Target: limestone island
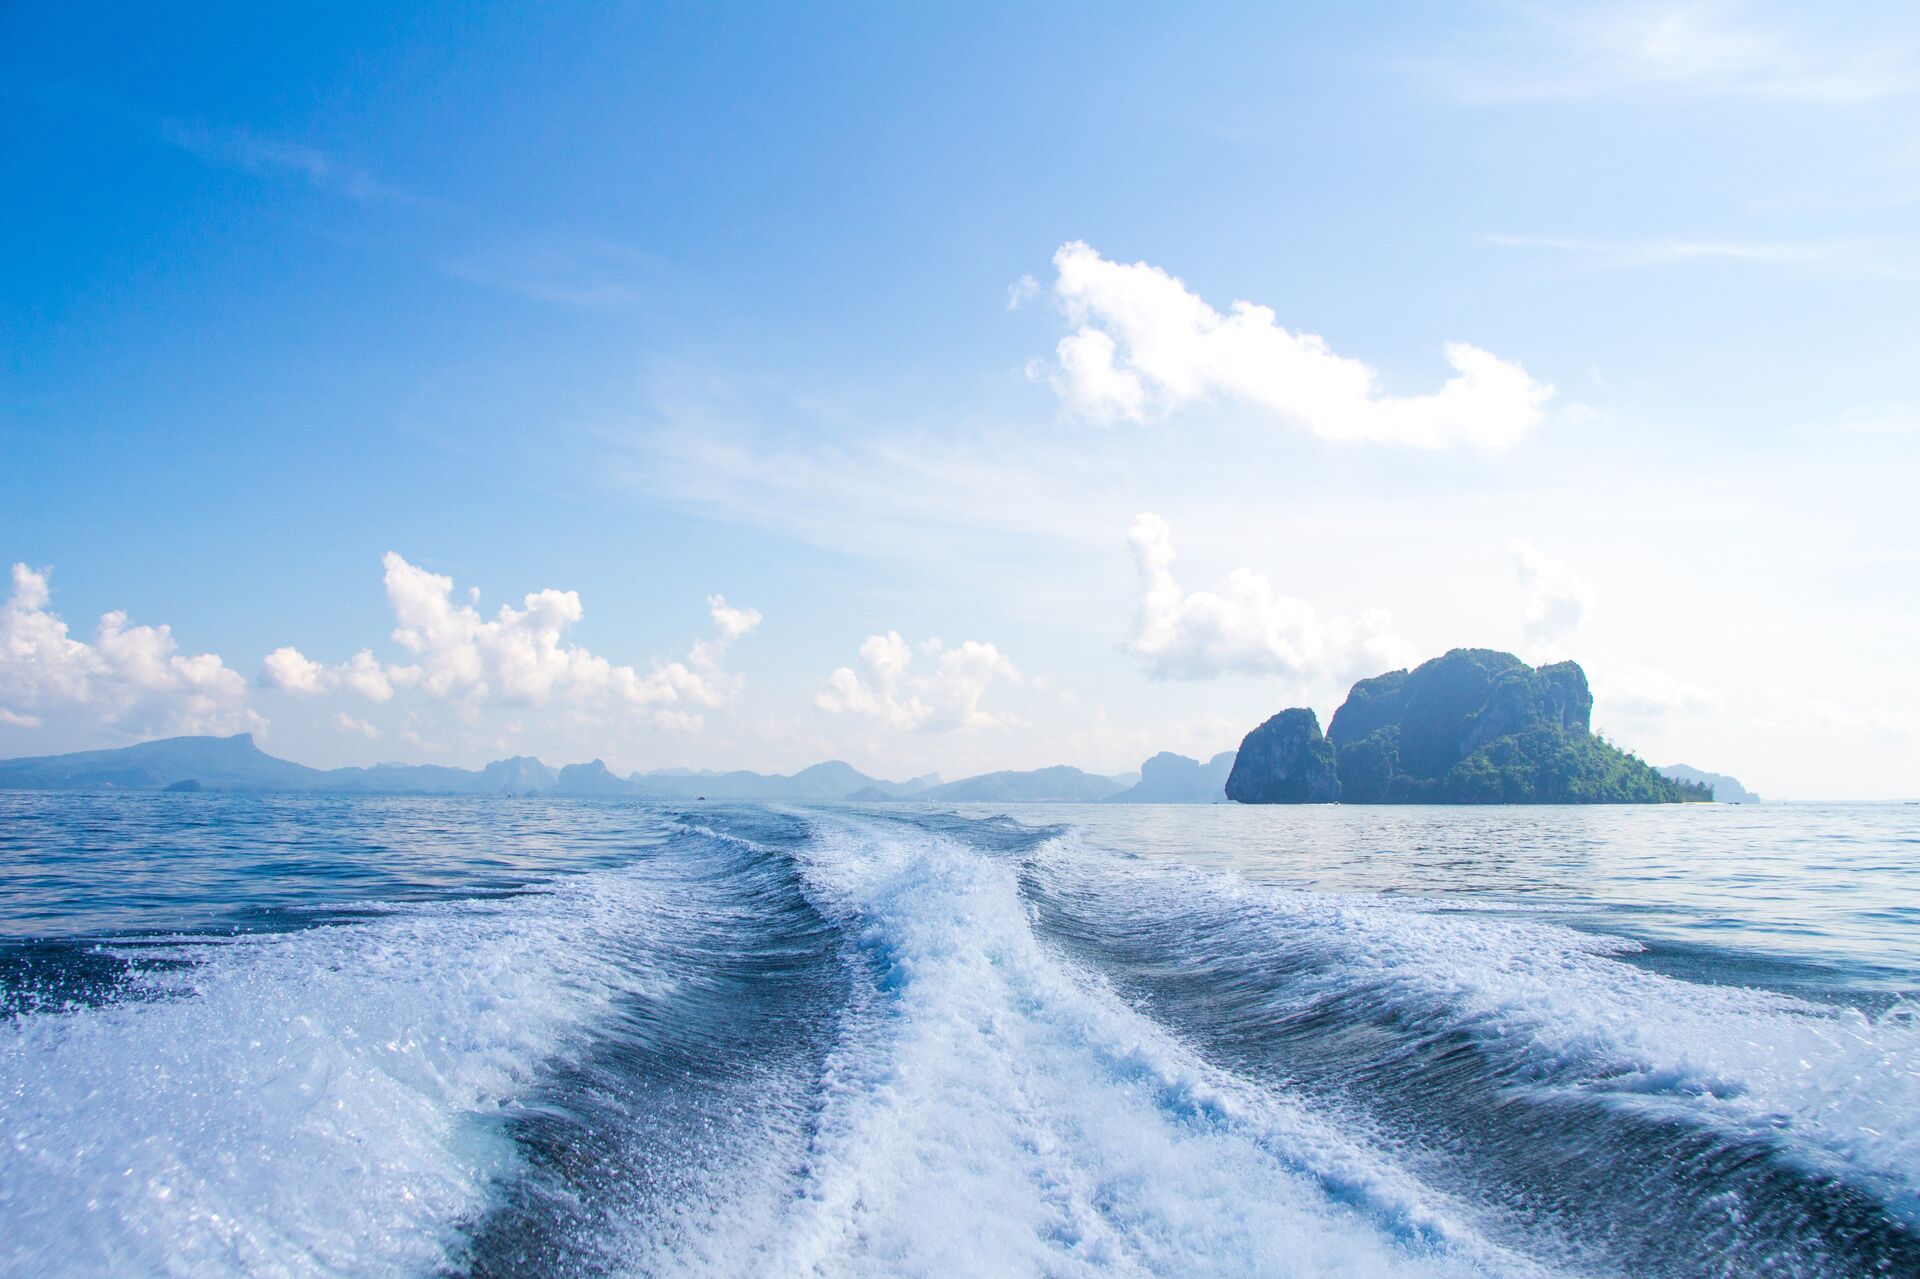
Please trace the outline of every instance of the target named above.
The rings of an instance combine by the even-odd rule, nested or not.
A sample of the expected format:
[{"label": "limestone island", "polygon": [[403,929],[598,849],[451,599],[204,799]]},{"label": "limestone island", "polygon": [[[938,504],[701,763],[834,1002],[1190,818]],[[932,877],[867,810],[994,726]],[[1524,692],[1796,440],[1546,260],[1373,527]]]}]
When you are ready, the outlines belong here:
[{"label": "limestone island", "polygon": [[1583,668],[1571,660],[1533,668],[1512,654],[1486,649],[1456,649],[1410,670],[1399,670],[1357,682],[1323,734],[1314,711],[1304,708],[1285,709],[1246,735],[1224,787],[1228,798],[1241,803],[1488,804],[1641,803],[1707,802],[1714,798],[1712,787],[1667,777],[1591,732],[1592,697]]}]

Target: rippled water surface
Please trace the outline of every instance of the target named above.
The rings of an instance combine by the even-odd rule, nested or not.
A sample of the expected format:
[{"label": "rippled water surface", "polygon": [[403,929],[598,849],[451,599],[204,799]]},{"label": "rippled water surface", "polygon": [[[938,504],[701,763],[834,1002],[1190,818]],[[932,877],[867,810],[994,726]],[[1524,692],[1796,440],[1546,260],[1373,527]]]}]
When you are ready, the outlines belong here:
[{"label": "rippled water surface", "polygon": [[1895,805],[1552,809],[1077,807],[1010,809],[658,807],[587,801],[0,793],[0,1273],[41,1274],[923,1274],[1847,1276],[1920,1273],[1920,808]]}]

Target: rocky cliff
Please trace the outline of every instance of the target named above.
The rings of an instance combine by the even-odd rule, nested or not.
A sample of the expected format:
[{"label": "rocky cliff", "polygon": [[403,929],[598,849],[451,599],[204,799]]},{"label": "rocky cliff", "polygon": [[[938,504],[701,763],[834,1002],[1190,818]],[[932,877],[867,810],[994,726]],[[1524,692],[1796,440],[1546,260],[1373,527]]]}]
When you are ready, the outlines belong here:
[{"label": "rocky cliff", "polygon": [[[1283,711],[1247,737],[1227,787],[1228,797],[1247,802],[1447,803],[1624,803],[1675,802],[1710,798],[1708,790],[1662,776],[1643,762],[1592,734],[1590,724],[1593,700],[1583,669],[1569,661],[1533,668],[1511,654],[1485,649],[1455,649],[1418,667],[1359,681],[1330,722],[1323,740],[1311,710]],[[1316,775],[1323,763],[1333,770],[1331,782]]]},{"label": "rocky cliff", "polygon": [[1225,785],[1227,798],[1243,803],[1309,803],[1332,802],[1342,798],[1333,745],[1323,736],[1315,713],[1311,709],[1297,708],[1280,712],[1249,733],[1243,741]]}]

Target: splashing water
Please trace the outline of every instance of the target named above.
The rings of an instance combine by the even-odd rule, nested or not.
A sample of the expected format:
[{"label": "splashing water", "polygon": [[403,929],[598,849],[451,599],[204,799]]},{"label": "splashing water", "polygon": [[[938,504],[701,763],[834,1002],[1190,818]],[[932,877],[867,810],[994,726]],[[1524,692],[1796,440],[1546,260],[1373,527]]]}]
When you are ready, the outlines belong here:
[{"label": "splashing water", "polygon": [[[1001,817],[895,808],[660,810],[614,803],[48,795],[1,797],[0,880],[10,935],[0,948],[0,1271],[10,1274],[1809,1275],[1920,1274],[1920,1027],[1908,1004],[1911,819],[1896,811],[1846,813],[1849,849],[1877,867],[1850,904],[1810,867],[1828,938],[1795,932],[1714,877],[1794,876],[1780,848],[1817,837],[1832,814],[1619,816],[1089,809]],[[1740,823],[1748,870],[1702,856],[1733,838],[1704,820]],[[1649,887],[1665,840],[1665,890]]]}]

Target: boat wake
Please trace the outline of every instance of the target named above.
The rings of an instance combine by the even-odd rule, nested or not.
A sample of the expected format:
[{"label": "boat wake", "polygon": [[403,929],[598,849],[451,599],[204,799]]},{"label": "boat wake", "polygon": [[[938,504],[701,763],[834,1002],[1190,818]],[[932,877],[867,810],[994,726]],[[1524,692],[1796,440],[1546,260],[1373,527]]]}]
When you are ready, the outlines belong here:
[{"label": "boat wake", "polygon": [[275,936],[127,943],[137,974],[105,1001],[24,1011],[0,1024],[0,1266],[14,1274],[1354,1275],[1831,1275],[1920,1273],[1920,1028],[1771,993],[1685,982],[1637,964],[1630,944],[1564,927],[1543,911],[1475,911],[1296,892],[1101,849],[1074,832],[950,818],[728,809],[667,823],[623,865],[558,876],[518,893],[405,905]]}]

